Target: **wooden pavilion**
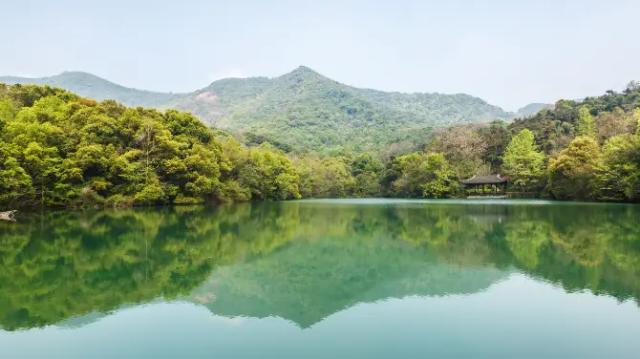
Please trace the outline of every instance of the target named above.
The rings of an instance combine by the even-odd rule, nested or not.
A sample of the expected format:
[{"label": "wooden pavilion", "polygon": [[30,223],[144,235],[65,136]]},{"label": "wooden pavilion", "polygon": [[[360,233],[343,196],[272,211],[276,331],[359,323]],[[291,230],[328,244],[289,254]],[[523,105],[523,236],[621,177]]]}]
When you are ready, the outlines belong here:
[{"label": "wooden pavilion", "polygon": [[506,189],[509,181],[508,177],[497,174],[492,174],[483,176],[475,175],[468,179],[460,181],[461,183],[468,193],[485,195],[506,194]]}]

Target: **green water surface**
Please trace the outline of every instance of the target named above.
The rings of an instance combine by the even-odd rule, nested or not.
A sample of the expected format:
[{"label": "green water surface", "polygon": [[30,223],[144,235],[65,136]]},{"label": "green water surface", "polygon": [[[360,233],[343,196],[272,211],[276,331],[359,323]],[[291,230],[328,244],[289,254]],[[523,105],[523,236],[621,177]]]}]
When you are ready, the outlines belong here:
[{"label": "green water surface", "polygon": [[325,200],[243,204],[215,207],[184,207],[82,212],[60,211],[21,214],[18,223],[0,223],[0,358],[424,358],[461,357],[484,358],[640,358],[640,206],[532,201],[418,201],[370,200]]}]

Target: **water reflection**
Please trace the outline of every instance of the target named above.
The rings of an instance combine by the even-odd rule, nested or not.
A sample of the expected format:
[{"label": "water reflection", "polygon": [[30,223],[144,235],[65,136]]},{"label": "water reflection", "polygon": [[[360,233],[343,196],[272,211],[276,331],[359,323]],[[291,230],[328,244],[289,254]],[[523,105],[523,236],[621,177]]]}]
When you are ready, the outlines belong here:
[{"label": "water reflection", "polygon": [[454,203],[320,201],[246,204],[215,208],[193,207],[85,212],[52,212],[29,215],[18,224],[0,223],[0,326],[9,331],[53,324],[79,326],[120,307],[154,300],[179,298],[203,305],[219,315],[260,317],[279,316],[306,328],[336,312],[356,304],[412,295],[427,296],[477,293],[516,271],[563,286],[568,291],[588,290],[620,299],[640,300],[640,250],[639,207],[623,205],[555,204],[482,204]]}]

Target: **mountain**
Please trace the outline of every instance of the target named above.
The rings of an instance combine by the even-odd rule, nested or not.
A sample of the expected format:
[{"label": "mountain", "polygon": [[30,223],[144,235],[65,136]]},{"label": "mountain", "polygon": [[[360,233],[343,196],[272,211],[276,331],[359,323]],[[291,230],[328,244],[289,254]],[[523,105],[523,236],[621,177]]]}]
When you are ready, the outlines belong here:
[{"label": "mountain", "polygon": [[519,109],[516,113],[516,118],[524,118],[533,116],[543,109],[551,109],[555,106],[553,104],[537,103],[531,103]]},{"label": "mountain", "polygon": [[180,96],[174,94],[148,91],[135,89],[122,86],[88,73],[75,71],[73,72],[64,72],[58,75],[48,77],[34,78],[17,77],[11,76],[0,77],[0,83],[15,84],[28,84],[47,85],[62,88],[88,98],[99,100],[113,99],[125,105],[130,106],[160,107],[175,98]]},{"label": "mountain", "polygon": [[315,238],[311,240],[300,238],[266,255],[216,269],[205,282],[191,292],[187,300],[206,306],[213,314],[229,317],[279,317],[292,321],[302,328],[307,328],[336,313],[361,303],[372,303],[411,296],[432,297],[477,293],[508,277],[513,270],[496,268],[491,265],[462,265],[448,263],[428,252],[419,250],[410,244],[391,240],[387,237],[335,237]]},{"label": "mountain", "polygon": [[325,77],[307,67],[301,66],[291,72],[275,78],[257,77],[240,79],[234,78],[219,80],[202,89],[187,94],[175,94],[144,91],[121,86],[87,73],[77,72],[66,72],[56,76],[33,79],[10,77],[0,77],[0,82],[45,84],[64,88],[86,97],[98,99],[114,99],[130,106],[149,106],[163,109],[172,107],[191,112],[200,117],[205,123],[241,134],[249,144],[268,141],[283,149],[298,152],[342,152],[346,150],[367,150],[376,152],[392,144],[402,144],[406,147],[415,147],[422,144],[433,128],[455,124],[485,122],[496,119],[510,119],[514,115],[475,97],[464,94],[414,93],[387,92],[351,87]]}]

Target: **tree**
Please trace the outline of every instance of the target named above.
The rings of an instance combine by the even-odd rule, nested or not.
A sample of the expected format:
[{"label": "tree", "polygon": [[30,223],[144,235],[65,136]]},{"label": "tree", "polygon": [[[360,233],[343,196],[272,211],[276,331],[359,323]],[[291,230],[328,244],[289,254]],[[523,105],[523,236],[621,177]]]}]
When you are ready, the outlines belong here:
[{"label": "tree", "polygon": [[556,199],[591,199],[596,198],[598,187],[598,176],[601,169],[601,158],[600,149],[594,138],[586,136],[579,136],[574,139],[557,157],[550,160],[549,165],[548,185],[551,193]]},{"label": "tree", "polygon": [[635,126],[633,114],[625,113],[620,107],[616,107],[612,112],[603,112],[598,115],[595,120],[596,124],[596,131],[598,135],[598,142],[603,143],[608,139],[615,136],[632,132]]},{"label": "tree", "polygon": [[434,153],[414,152],[409,154],[399,157],[394,161],[394,168],[399,174],[398,178],[393,181],[392,186],[392,194],[397,196],[406,197],[418,197],[441,198],[453,194],[457,188],[457,183],[454,172],[442,153]]},{"label": "tree", "polygon": [[291,161],[286,157],[282,151],[278,150],[266,143],[251,149],[240,160],[238,166],[238,179],[242,186],[246,186],[252,192],[252,198],[259,199],[273,199],[280,200],[296,198],[300,198],[299,185],[298,187],[299,177]]},{"label": "tree", "polygon": [[424,164],[425,170],[428,174],[425,181],[421,186],[423,196],[429,198],[442,198],[450,196],[455,193],[458,187],[458,183],[455,179],[455,174],[448,162],[446,160],[443,154],[439,153],[427,153]]},{"label": "tree", "polygon": [[603,147],[603,169],[600,182],[602,183],[601,194],[604,199],[615,200],[628,200],[635,201],[640,200],[640,135],[625,134],[613,137],[608,140]]},{"label": "tree", "polygon": [[479,169],[483,167],[483,157],[487,149],[487,144],[479,134],[477,126],[468,125],[464,126],[456,126],[438,132],[431,143],[427,148],[428,151],[442,153],[453,168],[458,178],[467,178],[477,173]]},{"label": "tree", "polygon": [[478,130],[484,144],[486,144],[486,150],[483,155],[482,160],[490,165],[491,172],[499,172],[502,165],[502,158],[505,150],[510,140],[510,134],[505,122],[501,121],[493,121],[488,127],[484,127]]},{"label": "tree", "polygon": [[370,154],[365,152],[356,157],[351,163],[351,173],[355,180],[354,191],[354,195],[361,197],[370,196],[374,196],[380,193],[380,176],[384,165]]},{"label": "tree", "polygon": [[31,178],[20,164],[17,158],[19,157],[14,146],[0,146],[0,203],[8,203],[17,202],[25,198],[32,196],[34,191]]},{"label": "tree", "polygon": [[595,121],[592,115],[588,106],[581,106],[578,110],[577,128],[577,132],[579,136],[585,136],[589,137],[596,138],[596,130]]},{"label": "tree", "polygon": [[537,188],[540,184],[541,179],[543,175],[544,154],[536,148],[533,132],[527,129],[523,129],[512,138],[505,151],[503,158],[503,171],[510,177],[512,184],[524,191]]}]

